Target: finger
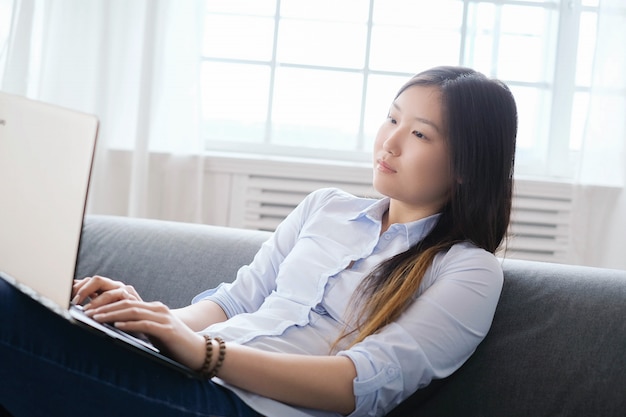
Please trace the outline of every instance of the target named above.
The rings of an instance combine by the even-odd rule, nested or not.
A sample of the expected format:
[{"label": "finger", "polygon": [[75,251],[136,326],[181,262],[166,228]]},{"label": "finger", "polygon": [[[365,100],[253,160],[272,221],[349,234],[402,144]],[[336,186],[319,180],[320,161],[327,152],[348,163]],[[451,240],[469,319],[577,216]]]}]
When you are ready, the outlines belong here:
[{"label": "finger", "polygon": [[75,280],[72,289],[72,298],[71,302],[78,305],[83,303],[89,295],[87,295],[85,291],[81,291],[84,286],[86,282],[89,278],[87,278],[80,280]]},{"label": "finger", "polygon": [[135,298],[137,300],[142,301],[142,299],[139,294],[136,290],[132,285],[124,285],[124,290],[125,288],[126,292],[132,296],[131,298]]},{"label": "finger", "polygon": [[77,295],[78,295],[78,293],[91,278],[92,277],[86,277],[82,279],[78,279],[74,280],[74,283],[72,287],[72,295],[73,297]]},{"label": "finger", "polygon": [[110,286],[109,280],[103,277],[97,276],[91,277],[86,277],[80,280],[75,280],[72,290],[73,296],[72,302],[79,304],[85,301],[86,298],[95,294],[97,295],[100,291],[106,290],[106,287]]},{"label": "finger", "polygon": [[109,291],[119,288],[126,287],[124,283],[100,276],[96,275],[96,276],[85,278],[74,285],[74,297],[72,300],[75,304],[79,304],[85,301],[87,297],[94,298],[103,293]]},{"label": "finger", "polygon": [[99,308],[88,311],[87,314],[97,321],[104,322],[147,322],[143,324],[144,326],[148,322],[163,325],[172,324],[171,315],[166,307],[162,308],[156,303],[148,303],[131,300],[124,300],[112,304],[108,304]]},{"label": "finger", "polygon": [[122,286],[101,293],[91,297],[91,301],[84,307],[86,311],[99,308],[103,306],[112,304],[123,300],[142,301],[138,296],[135,296],[136,292],[134,291],[130,292],[127,286]]},{"label": "finger", "polygon": [[[119,313],[124,311],[128,314],[140,314],[141,311],[152,311],[155,315],[162,314],[167,314],[167,307],[161,311],[156,305],[163,303],[154,302],[150,303],[134,299],[133,297],[128,299],[120,299],[114,302],[108,303],[101,306],[91,308],[88,315]],[[99,297],[102,297],[112,295],[118,291],[111,291],[110,294],[104,294]]]},{"label": "finger", "polygon": [[202,354],[200,359],[204,359],[204,338],[196,333],[175,316],[171,312],[167,306],[158,302],[148,303],[129,300],[125,300],[114,304],[102,307],[97,311],[109,311],[93,317],[101,321],[111,322],[118,328],[128,332],[147,336],[152,343],[168,355],[194,368],[199,367],[196,344],[202,345]]}]

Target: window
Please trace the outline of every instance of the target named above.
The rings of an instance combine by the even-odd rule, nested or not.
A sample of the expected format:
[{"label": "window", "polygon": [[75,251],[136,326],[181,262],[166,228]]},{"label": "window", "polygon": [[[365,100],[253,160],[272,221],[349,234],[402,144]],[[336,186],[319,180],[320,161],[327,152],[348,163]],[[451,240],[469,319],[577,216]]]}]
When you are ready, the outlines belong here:
[{"label": "window", "polygon": [[581,135],[588,98],[594,49],[598,0],[567,1],[459,0],[353,0],[308,2],[297,0],[207,0],[202,58],[203,127],[208,149],[227,150],[357,161],[367,160],[377,130],[397,89],[411,76],[420,71],[436,65],[465,65],[502,80],[510,86],[517,100],[520,123],[518,138],[517,172],[523,174],[568,177],[571,157],[580,150]]},{"label": "window", "polygon": [[8,38],[11,26],[12,6],[13,6],[12,1],[8,0],[0,0],[0,80],[2,80],[6,63],[8,47]]}]

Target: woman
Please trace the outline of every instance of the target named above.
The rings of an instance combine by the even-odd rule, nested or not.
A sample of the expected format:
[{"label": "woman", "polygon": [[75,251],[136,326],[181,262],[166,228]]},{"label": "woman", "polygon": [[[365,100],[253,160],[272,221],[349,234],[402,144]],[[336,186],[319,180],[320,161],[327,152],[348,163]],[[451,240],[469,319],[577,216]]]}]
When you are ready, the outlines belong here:
[{"label": "woman", "polygon": [[[1,356],[16,369],[0,375],[18,389],[1,389],[0,403],[10,411],[32,413],[37,407],[8,394],[33,386],[33,397],[51,405],[57,393],[65,399],[57,404],[60,415],[79,410],[151,415],[297,416],[384,415],[416,390],[455,372],[469,357],[489,330],[502,285],[502,269],[493,254],[501,243],[509,222],[517,117],[513,96],[505,85],[466,68],[438,67],[416,75],[400,89],[375,140],[373,187],[387,198],[379,200],[358,198],[335,189],[323,189],[309,195],[279,227],[248,267],[241,268],[235,281],[198,296],[191,306],[174,311],[159,303],[144,303],[133,288],[107,278],[93,277],[77,281],[74,287],[75,303],[91,299],[84,310],[97,321],[112,322],[122,330],[141,332],[175,359],[214,378],[211,382],[188,379],[126,352],[106,346],[95,337],[34,309],[31,303],[6,285],[2,286],[2,317],[25,315],[36,317],[20,326],[2,322]],[[21,329],[33,328],[46,339],[42,340]]]}]

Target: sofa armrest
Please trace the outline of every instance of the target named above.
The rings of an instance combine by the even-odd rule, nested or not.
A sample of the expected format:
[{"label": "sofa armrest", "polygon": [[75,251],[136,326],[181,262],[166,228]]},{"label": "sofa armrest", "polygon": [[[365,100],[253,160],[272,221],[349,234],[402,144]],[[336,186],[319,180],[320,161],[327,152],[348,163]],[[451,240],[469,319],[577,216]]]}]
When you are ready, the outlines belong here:
[{"label": "sofa armrest", "polygon": [[85,218],[75,277],[80,278],[97,274],[121,281],[134,286],[145,300],[160,300],[174,309],[189,304],[193,296],[204,290],[216,287],[219,283],[232,281],[240,267],[250,262],[263,242],[269,238],[270,232],[265,232],[205,225],[111,216],[90,215]]}]

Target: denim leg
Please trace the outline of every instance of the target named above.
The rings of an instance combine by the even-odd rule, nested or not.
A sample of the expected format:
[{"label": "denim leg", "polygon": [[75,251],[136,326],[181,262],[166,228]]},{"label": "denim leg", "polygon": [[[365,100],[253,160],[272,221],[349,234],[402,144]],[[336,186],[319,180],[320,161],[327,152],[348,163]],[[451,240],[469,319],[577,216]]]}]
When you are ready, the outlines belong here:
[{"label": "denim leg", "polygon": [[0,405],[15,417],[30,416],[65,416],[86,414],[92,416],[173,416],[258,417],[259,415],[228,390],[212,382],[195,380],[120,346],[117,342],[72,324],[48,310],[0,279]]}]

